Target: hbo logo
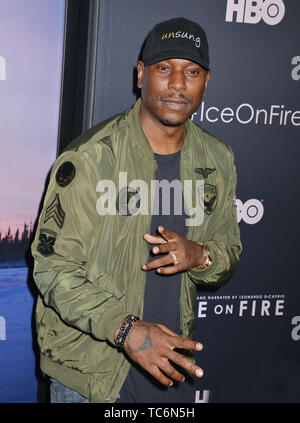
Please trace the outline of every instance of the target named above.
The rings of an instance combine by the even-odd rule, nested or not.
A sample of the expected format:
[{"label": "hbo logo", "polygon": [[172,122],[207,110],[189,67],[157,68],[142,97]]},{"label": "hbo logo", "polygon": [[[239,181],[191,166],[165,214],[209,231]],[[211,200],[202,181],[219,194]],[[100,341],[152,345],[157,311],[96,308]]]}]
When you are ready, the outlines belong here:
[{"label": "hbo logo", "polygon": [[275,25],[279,23],[283,18],[285,14],[285,5],[282,0],[227,0],[226,21],[230,22],[234,21],[233,20],[234,13],[236,13],[236,22],[254,24],[260,22],[262,18],[266,24],[271,25]]},{"label": "hbo logo", "polygon": [[261,220],[264,213],[264,209],[263,205],[259,200],[255,199],[251,199],[247,201],[243,204],[242,200],[236,199],[235,201],[237,212],[237,220],[239,223],[242,219],[245,223],[250,224],[255,224],[259,222]]}]

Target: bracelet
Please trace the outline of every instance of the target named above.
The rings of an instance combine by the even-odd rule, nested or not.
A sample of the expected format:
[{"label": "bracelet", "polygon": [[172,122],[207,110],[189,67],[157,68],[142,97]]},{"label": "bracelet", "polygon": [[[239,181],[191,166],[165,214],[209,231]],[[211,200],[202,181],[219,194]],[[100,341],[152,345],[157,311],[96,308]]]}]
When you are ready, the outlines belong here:
[{"label": "bracelet", "polygon": [[132,327],[135,322],[136,321],[141,319],[137,316],[132,315],[128,315],[124,320],[117,335],[116,340],[115,342],[117,347],[122,351],[123,349],[124,343],[128,335],[128,334]]},{"label": "bracelet", "polygon": [[201,265],[196,268],[200,270],[207,268],[212,264],[212,260],[210,251],[207,245],[204,244],[200,242],[197,243],[201,246],[202,246],[203,255],[205,260],[205,262]]}]

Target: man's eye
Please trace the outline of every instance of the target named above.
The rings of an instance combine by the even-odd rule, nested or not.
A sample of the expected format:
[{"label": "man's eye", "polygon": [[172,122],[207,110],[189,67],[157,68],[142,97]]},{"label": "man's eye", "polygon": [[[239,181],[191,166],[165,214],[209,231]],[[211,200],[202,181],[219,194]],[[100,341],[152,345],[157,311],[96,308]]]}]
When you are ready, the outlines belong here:
[{"label": "man's eye", "polygon": [[163,71],[167,71],[168,70],[167,66],[159,66],[159,70]]},{"label": "man's eye", "polygon": [[194,76],[196,76],[200,73],[199,70],[190,70],[186,72],[189,73],[187,74]]}]

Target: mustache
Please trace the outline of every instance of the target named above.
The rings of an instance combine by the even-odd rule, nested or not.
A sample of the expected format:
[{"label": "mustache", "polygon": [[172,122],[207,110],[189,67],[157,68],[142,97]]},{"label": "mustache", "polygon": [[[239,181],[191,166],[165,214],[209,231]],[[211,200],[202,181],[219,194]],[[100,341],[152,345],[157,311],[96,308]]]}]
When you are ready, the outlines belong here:
[{"label": "mustache", "polygon": [[182,94],[167,94],[163,95],[160,95],[159,97],[159,101],[173,101],[179,103],[191,104],[191,100],[187,97]]}]

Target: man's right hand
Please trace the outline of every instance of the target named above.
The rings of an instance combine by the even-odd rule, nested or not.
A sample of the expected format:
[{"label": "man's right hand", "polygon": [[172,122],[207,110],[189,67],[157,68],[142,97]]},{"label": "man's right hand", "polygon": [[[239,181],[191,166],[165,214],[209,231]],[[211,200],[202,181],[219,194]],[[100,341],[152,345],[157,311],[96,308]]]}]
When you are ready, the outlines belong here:
[{"label": "man's right hand", "polygon": [[184,376],[171,365],[170,360],[199,377],[203,376],[203,370],[178,352],[173,349],[188,349],[197,351],[201,351],[203,347],[201,343],[180,336],[163,325],[158,323],[146,322],[138,319],[133,325],[124,343],[124,349],[127,355],[161,383],[166,386],[173,386],[172,379],[179,382],[183,382],[185,380]]}]

